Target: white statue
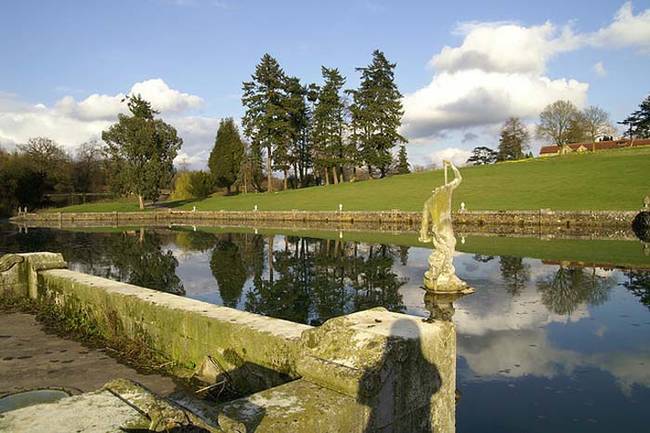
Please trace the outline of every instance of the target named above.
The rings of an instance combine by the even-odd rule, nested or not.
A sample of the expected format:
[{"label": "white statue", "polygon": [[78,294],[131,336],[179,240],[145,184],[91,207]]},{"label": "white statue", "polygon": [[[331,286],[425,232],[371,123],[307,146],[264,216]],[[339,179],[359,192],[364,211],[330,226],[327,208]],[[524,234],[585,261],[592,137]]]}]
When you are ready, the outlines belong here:
[{"label": "white statue", "polygon": [[[452,193],[461,183],[462,177],[458,169],[449,161],[443,161],[445,172],[445,184],[433,190],[432,197],[427,200],[424,205],[419,242],[433,242],[433,251],[429,258],[429,270],[425,273],[424,284],[427,291],[438,293],[470,293],[474,291],[468,285],[456,276],[453,264],[453,257],[455,250],[456,241],[453,230],[451,217],[452,201]],[[447,182],[447,166],[453,170],[454,178],[451,182]]]}]

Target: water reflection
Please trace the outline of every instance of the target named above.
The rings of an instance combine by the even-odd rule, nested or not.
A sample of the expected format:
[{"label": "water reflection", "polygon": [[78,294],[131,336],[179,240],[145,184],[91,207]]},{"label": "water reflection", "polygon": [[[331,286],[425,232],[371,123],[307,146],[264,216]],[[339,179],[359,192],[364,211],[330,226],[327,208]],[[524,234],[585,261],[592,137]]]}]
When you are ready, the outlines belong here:
[{"label": "water reflection", "polygon": [[513,296],[518,296],[528,282],[530,277],[530,266],[524,262],[522,257],[501,256],[499,260],[502,278],[505,289]]},{"label": "water reflection", "polygon": [[337,240],[285,237],[277,245],[275,236],[258,243],[258,248],[266,247],[265,258],[267,262],[264,273],[259,269],[253,276],[252,289],[246,293],[245,310],[304,323],[319,324],[332,317],[377,306],[383,306],[393,311],[405,310],[399,290],[406,282],[392,270],[400,250],[386,245],[365,245]]},{"label": "water reflection", "polygon": [[105,247],[108,261],[104,268],[104,277],[127,282],[131,284],[142,286],[180,295],[184,295],[185,291],[182,283],[176,272],[178,262],[171,251],[162,251],[160,236],[154,233],[145,234],[144,230],[140,230],[139,234],[124,233],[118,237],[110,237]]},{"label": "water reflection", "polygon": [[638,271],[632,270],[625,273],[627,280],[623,284],[629,291],[637,297],[641,303],[650,309],[650,271]]},{"label": "water reflection", "polygon": [[[27,234],[5,229],[0,235],[0,252],[41,251],[61,251],[73,269],[178,293],[184,290],[187,296],[296,321],[318,324],[332,317],[375,306],[422,316],[454,321],[458,332],[458,388],[464,393],[457,410],[458,431],[643,431],[646,426],[643,414],[650,401],[650,262],[637,242],[598,243],[599,261],[603,258],[602,250],[611,245],[611,261],[601,266],[569,260],[576,244],[569,244],[556,261],[522,257],[530,244],[524,239],[491,239],[469,253],[456,253],[454,263],[458,276],[477,289],[476,294],[458,299],[430,299],[420,287],[422,275],[428,268],[429,249],[369,242],[264,234],[242,233],[211,233],[182,229],[132,230],[96,233],[32,229]],[[478,244],[469,237],[466,245]],[[563,245],[545,241],[545,246]]]},{"label": "water reflection", "polygon": [[575,311],[580,304],[599,305],[607,300],[609,290],[614,287],[615,281],[609,276],[598,275],[595,267],[590,270],[574,265],[562,263],[554,274],[539,278],[536,285],[541,294],[541,300],[550,311],[562,315],[569,315]]}]

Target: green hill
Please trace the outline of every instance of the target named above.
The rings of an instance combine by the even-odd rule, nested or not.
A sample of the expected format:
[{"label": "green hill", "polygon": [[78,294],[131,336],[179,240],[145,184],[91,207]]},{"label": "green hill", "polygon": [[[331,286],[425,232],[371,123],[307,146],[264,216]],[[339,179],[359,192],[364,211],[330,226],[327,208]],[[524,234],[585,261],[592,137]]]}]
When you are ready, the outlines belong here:
[{"label": "green hill", "polygon": [[[650,194],[650,147],[608,151],[589,154],[529,159],[486,166],[461,168],[463,183],[456,192],[454,198],[456,209],[461,201],[465,202],[468,210],[528,210],[544,208],[559,210],[635,210],[639,208],[643,197]],[[396,209],[417,211],[434,188],[444,182],[442,169],[380,179],[270,193],[253,193],[227,197],[219,195],[188,203],[168,202],[163,205],[183,209],[190,209],[194,206],[199,210],[252,210],[257,203],[259,210],[337,210],[340,202],[346,210],[385,210]],[[106,202],[67,207],[56,211],[80,212],[137,210],[137,203],[126,200],[117,202]]]}]

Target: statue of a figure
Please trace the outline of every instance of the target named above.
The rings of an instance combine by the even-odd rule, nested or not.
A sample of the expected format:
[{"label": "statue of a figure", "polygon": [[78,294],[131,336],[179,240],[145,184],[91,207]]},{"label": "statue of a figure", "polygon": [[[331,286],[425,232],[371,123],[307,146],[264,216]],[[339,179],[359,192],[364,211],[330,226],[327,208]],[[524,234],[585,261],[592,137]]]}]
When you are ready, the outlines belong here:
[{"label": "statue of a figure", "polygon": [[[425,273],[424,284],[427,291],[445,293],[456,293],[460,292],[469,293],[474,292],[466,283],[456,276],[452,260],[455,249],[456,241],[453,230],[451,217],[452,193],[461,183],[462,177],[458,169],[449,161],[444,160],[443,163],[445,171],[445,184],[433,190],[432,197],[427,200],[424,205],[419,241],[427,243],[432,241],[434,249],[428,260],[430,269]],[[447,182],[447,167],[451,167],[455,178],[451,182]]]}]

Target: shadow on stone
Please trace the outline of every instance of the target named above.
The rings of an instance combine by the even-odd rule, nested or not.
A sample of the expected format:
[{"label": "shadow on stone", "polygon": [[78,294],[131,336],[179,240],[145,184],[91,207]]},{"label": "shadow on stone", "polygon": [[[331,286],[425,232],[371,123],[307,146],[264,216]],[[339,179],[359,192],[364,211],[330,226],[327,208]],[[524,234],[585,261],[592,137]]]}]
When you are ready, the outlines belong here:
[{"label": "shadow on stone", "polygon": [[[441,388],[442,379],[437,368],[424,357],[421,346],[420,329],[410,320],[397,320],[390,329],[389,342],[386,346],[383,356],[376,369],[372,369],[365,372],[360,382],[358,401],[368,407],[370,412],[364,433],[433,432],[431,398]],[[390,341],[393,336],[400,339],[400,344],[391,344]]]}]

